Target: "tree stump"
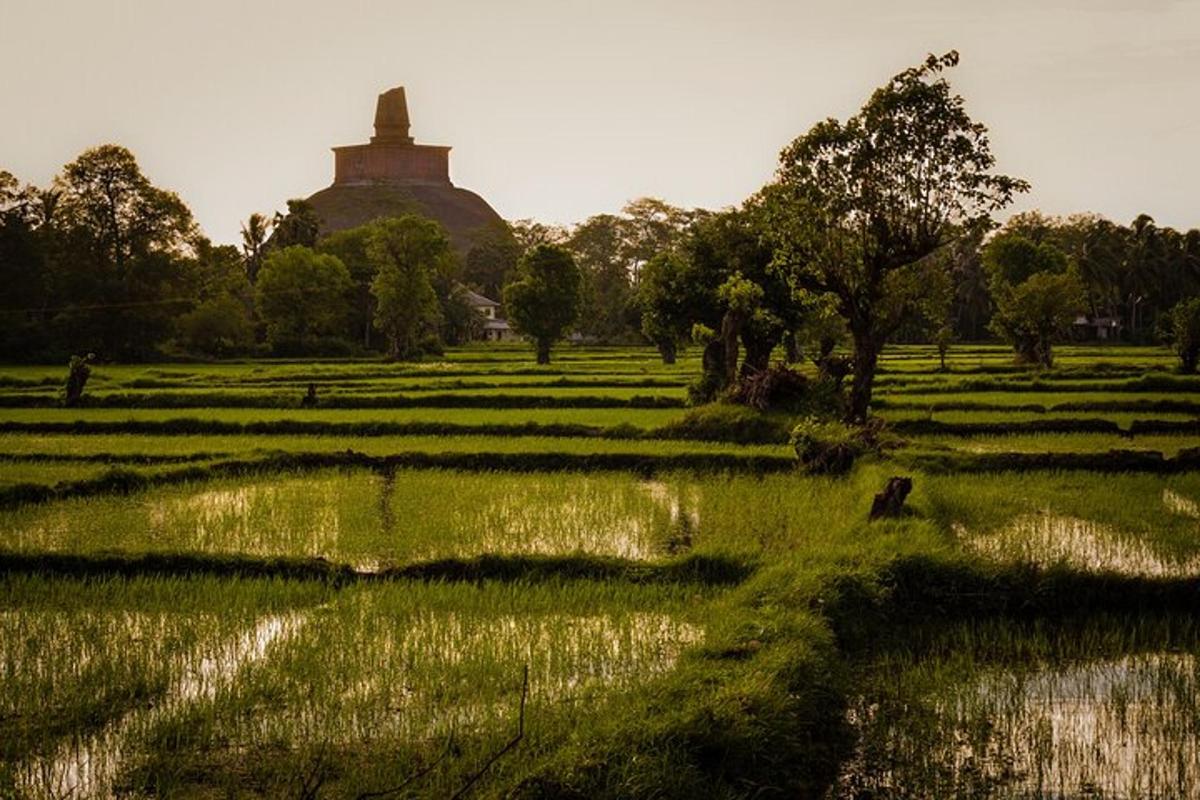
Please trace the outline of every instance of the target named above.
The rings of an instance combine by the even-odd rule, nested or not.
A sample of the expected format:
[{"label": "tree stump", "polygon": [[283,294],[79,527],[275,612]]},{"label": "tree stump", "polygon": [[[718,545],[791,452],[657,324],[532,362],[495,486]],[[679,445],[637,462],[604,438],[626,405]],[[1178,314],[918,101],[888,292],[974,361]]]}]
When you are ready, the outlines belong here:
[{"label": "tree stump", "polygon": [[912,489],[912,479],[908,477],[899,477],[893,476],[888,481],[883,491],[874,496],[869,519],[874,520],[885,517],[894,518],[900,516],[905,502]]},{"label": "tree stump", "polygon": [[82,397],[86,384],[91,373],[90,365],[95,359],[94,354],[90,353],[83,357],[73,355],[70,360],[68,377],[65,385],[63,402],[65,406],[72,407],[78,404]]}]

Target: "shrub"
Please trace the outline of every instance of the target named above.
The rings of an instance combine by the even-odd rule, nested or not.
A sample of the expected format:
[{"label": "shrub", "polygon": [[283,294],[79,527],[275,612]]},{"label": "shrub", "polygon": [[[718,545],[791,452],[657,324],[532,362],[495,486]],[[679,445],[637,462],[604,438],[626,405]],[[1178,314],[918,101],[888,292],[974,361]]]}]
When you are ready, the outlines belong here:
[{"label": "shrub", "polygon": [[660,438],[686,439],[729,442],[742,444],[757,443],[781,443],[787,441],[787,429],[785,421],[743,406],[726,403],[713,403],[690,409],[678,420],[656,429],[654,435]]},{"label": "shrub", "polygon": [[754,370],[742,376],[730,393],[730,397],[733,401],[761,411],[776,408],[784,408],[795,410],[805,402],[809,387],[809,380],[800,373],[785,366],[772,366],[762,370]]},{"label": "shrub", "polygon": [[1180,360],[1180,371],[1186,374],[1195,373],[1200,356],[1200,298],[1194,298],[1181,302],[1171,309],[1166,316],[1164,327],[1165,337],[1172,346]]},{"label": "shrub", "polygon": [[801,421],[792,431],[791,442],[801,463],[806,470],[815,474],[843,474],[848,472],[858,458],[870,452],[878,452],[882,445],[882,425],[874,420],[863,426],[850,426],[837,421],[810,416]]}]

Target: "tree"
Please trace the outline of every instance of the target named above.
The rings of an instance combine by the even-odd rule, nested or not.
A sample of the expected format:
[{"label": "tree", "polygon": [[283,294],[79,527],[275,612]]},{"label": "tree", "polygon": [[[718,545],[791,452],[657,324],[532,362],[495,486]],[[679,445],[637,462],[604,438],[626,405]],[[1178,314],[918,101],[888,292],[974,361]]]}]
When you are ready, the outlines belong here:
[{"label": "tree", "polygon": [[1064,334],[1083,306],[1084,292],[1076,270],[1062,251],[1050,242],[1038,244],[1019,234],[1006,231],[993,239],[984,249],[983,262],[989,274],[992,294],[996,308],[991,324],[992,330],[1011,343],[1021,361],[1049,367],[1053,364],[1052,345],[1055,338]]},{"label": "tree", "polygon": [[1172,308],[1166,316],[1165,327],[1165,337],[1179,357],[1181,371],[1186,374],[1196,373],[1200,353],[1200,297],[1195,297],[1181,302]]},{"label": "tree", "polygon": [[599,214],[589,218],[575,227],[565,245],[572,253],[582,275],[580,332],[603,342],[621,341],[636,331],[637,319],[630,265],[626,258],[626,221],[612,214]]},{"label": "tree", "polygon": [[658,349],[664,364],[674,364],[679,344],[687,339],[694,323],[692,315],[696,304],[696,286],[689,278],[688,262],[680,253],[661,253],[648,261],[642,271],[642,278],[637,291],[638,302],[642,312],[641,331]]},{"label": "tree", "polygon": [[494,225],[486,226],[474,232],[471,245],[466,254],[463,272],[463,281],[476,287],[489,298],[498,298],[504,285],[523,251],[522,247],[506,223],[501,222]]},{"label": "tree", "polygon": [[259,313],[266,325],[268,339],[276,350],[305,352],[316,337],[335,336],[341,331],[349,311],[346,297],[351,281],[348,271],[339,259],[331,255],[317,253],[307,247],[293,246],[273,251],[266,257],[256,285],[256,302]]},{"label": "tree", "polygon": [[243,256],[246,276],[252,285],[256,282],[258,273],[261,268],[264,252],[271,228],[271,224],[264,215],[254,212],[242,225],[241,231]]},{"label": "tree", "polygon": [[445,297],[440,297],[441,313],[442,320],[440,328],[441,338],[447,345],[461,345],[479,339],[482,335],[485,318],[470,301],[467,287],[459,283],[453,283]]},{"label": "tree", "polygon": [[703,290],[703,297],[692,299],[694,322],[713,332],[702,358],[703,375],[691,396],[698,401],[710,400],[738,379],[768,369],[771,353],[787,334],[798,327],[805,311],[805,300],[772,265],[774,255],[766,236],[766,218],[761,207],[753,200],[740,208],[705,215],[692,226],[680,247],[692,268],[688,280]]},{"label": "tree", "polygon": [[563,244],[568,237],[568,232],[560,225],[542,223],[526,218],[512,221],[509,225],[510,232],[517,244],[518,256],[523,255],[539,245],[548,244]]},{"label": "tree", "polygon": [[962,232],[985,222],[992,212],[1009,204],[1015,193],[1027,189],[1025,182],[993,173],[994,162],[985,126],[970,119],[961,96],[953,94],[942,73],[958,63],[958,53],[951,52],[900,73],[875,92],[859,112],[843,123],[831,118],[818,124],[783,150],[777,181],[762,191],[761,200],[769,216],[777,266],[799,290],[836,296],[839,313],[845,318],[853,341],[853,378],[847,405],[847,421],[861,423],[867,419],[879,354],[920,295],[919,263]]},{"label": "tree", "polygon": [[387,338],[391,357],[395,359],[413,359],[421,356],[431,338],[436,343],[442,315],[433,280],[438,271],[453,255],[448,237],[437,222],[415,215],[406,215],[401,217],[381,220],[375,223],[367,245],[367,255],[377,272],[371,286],[376,302],[376,322]]},{"label": "tree", "polygon": [[223,357],[250,349],[254,342],[254,327],[244,305],[232,295],[225,293],[201,302],[196,308],[179,318],[178,325],[180,342],[187,351],[214,357]]},{"label": "tree", "polygon": [[0,353],[8,357],[27,357],[45,349],[47,342],[45,315],[41,312],[50,302],[47,268],[53,236],[49,213],[44,213],[43,193],[31,186],[21,187],[16,178],[8,172],[0,171],[0,283],[5,289],[0,295]]},{"label": "tree", "polygon": [[114,144],[88,149],[65,168],[54,184],[59,196],[54,213],[56,246],[47,275],[57,304],[62,307],[53,324],[69,350],[94,350],[108,357],[149,355],[172,331],[174,317],[192,305],[188,292],[196,229],[189,210],[174,193],[154,187],[141,172],[132,153]]},{"label": "tree", "polygon": [[642,267],[657,254],[671,250],[677,245],[686,231],[702,213],[673,206],[658,198],[644,197],[629,202],[622,209],[622,234],[623,246],[622,258],[627,263],[631,282],[635,287],[640,283]]},{"label": "tree", "polygon": [[563,337],[579,317],[581,274],[570,252],[561,246],[543,244],[535,247],[524,255],[518,264],[515,280],[504,287],[503,297],[509,320],[515,330],[533,340],[538,364],[549,364],[552,344]]},{"label": "tree", "polygon": [[272,249],[281,249],[293,246],[315,247],[319,233],[320,221],[313,206],[306,200],[296,198],[287,200],[287,214],[276,212],[272,225],[273,231],[269,243]]},{"label": "tree", "polygon": [[374,327],[376,302],[371,287],[377,272],[377,266],[368,256],[368,243],[375,227],[369,224],[354,228],[334,232],[323,238],[317,244],[317,251],[337,257],[347,268],[352,284],[349,297],[351,309],[348,325],[353,337],[360,338],[365,349],[371,349],[371,334]]}]

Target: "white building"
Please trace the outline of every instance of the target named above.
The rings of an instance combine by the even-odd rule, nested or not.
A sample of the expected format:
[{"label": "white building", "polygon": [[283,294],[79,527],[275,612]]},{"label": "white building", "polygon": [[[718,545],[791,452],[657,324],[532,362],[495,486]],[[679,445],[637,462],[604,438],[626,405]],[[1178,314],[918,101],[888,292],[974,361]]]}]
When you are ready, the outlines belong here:
[{"label": "white building", "polygon": [[512,330],[507,321],[498,315],[500,304],[493,300],[468,289],[465,294],[468,302],[483,319],[480,338],[484,341],[515,341],[518,337]]}]

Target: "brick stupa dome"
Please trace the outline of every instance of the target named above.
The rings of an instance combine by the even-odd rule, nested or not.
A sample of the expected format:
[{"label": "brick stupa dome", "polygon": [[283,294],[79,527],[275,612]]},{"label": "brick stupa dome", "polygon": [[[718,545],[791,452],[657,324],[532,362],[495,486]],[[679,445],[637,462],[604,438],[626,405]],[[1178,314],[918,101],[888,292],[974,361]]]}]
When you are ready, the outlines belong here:
[{"label": "brick stupa dome", "polygon": [[449,147],[417,144],[409,133],[410,124],[404,87],[397,87],[379,95],[375,118],[375,134],[367,144],[334,147],[335,173],[333,184],[307,198],[320,220],[319,235],[359,226],[380,218],[418,213],[438,221],[445,227],[457,249],[464,253],[481,231],[503,225],[502,219],[481,196],[468,190],[454,186],[449,177]]}]

